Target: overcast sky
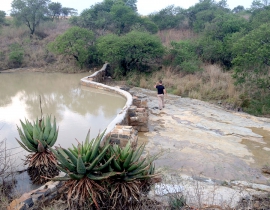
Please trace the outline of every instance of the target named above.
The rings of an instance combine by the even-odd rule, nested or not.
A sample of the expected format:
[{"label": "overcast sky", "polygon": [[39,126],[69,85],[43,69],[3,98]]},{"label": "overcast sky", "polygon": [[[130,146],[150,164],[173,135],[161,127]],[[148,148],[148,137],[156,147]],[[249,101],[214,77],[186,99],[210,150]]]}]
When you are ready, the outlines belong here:
[{"label": "overcast sky", "polygon": [[[149,14],[153,12],[156,12],[166,7],[167,6],[172,5],[179,6],[185,9],[189,8],[191,6],[195,5],[200,0],[158,0],[160,1],[154,0],[137,0],[137,4],[138,12],[143,15],[145,15]],[[50,0],[53,2],[59,2],[61,3],[63,7],[70,7],[78,10],[78,13],[81,13],[84,9],[88,8],[98,2],[102,2],[102,0]],[[250,6],[253,0],[227,0],[228,6],[232,9],[237,6],[240,5],[244,6],[246,8],[250,8]],[[12,0],[0,0],[0,10],[4,10],[8,15],[11,9],[11,4]]]}]

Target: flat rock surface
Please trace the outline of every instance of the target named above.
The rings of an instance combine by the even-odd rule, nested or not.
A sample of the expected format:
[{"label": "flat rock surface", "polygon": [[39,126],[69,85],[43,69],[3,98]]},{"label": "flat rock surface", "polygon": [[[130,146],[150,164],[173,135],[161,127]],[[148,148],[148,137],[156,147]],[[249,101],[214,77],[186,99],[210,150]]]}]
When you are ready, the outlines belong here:
[{"label": "flat rock surface", "polygon": [[157,168],[176,174],[185,174],[191,176],[206,177],[212,179],[224,181],[240,180],[249,182],[267,184],[269,176],[261,173],[261,168],[265,165],[269,163],[270,151],[270,118],[264,118],[256,117],[245,113],[226,110],[220,106],[197,100],[170,95],[165,98],[165,108],[161,110],[158,109],[158,103],[155,91],[153,91],[137,88],[132,88],[130,92],[148,101],[149,113],[149,132],[140,133],[139,138],[139,144],[143,142],[147,142],[146,149],[151,155],[162,150],[163,154],[156,162]]}]

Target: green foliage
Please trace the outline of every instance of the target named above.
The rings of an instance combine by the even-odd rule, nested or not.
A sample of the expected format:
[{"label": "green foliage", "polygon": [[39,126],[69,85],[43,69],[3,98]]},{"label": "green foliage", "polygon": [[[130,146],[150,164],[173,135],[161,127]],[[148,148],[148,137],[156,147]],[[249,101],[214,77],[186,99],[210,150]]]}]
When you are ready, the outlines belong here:
[{"label": "green foliage", "polygon": [[31,152],[36,152],[41,153],[46,151],[48,146],[53,146],[55,143],[57,139],[58,135],[58,131],[55,118],[54,119],[53,124],[51,124],[51,117],[47,115],[46,119],[43,118],[39,120],[38,117],[33,123],[29,122],[26,118],[25,123],[20,120],[22,128],[21,128],[17,126],[17,129],[19,133],[21,141],[20,142],[17,138],[16,140],[26,151]]},{"label": "green foliage", "polygon": [[255,29],[235,43],[233,48],[233,52],[235,56],[233,63],[235,67],[234,76],[238,84],[245,83],[251,86],[263,89],[269,88],[270,84],[269,72],[270,60],[269,62],[270,54],[270,43],[268,38],[270,31],[270,24],[267,23],[260,26],[259,28]]},{"label": "green foliage", "polygon": [[129,71],[133,70],[144,71],[148,64],[154,62],[163,55],[164,51],[164,47],[162,45],[160,40],[155,36],[143,32],[134,31],[122,36],[118,36],[114,34],[110,34],[103,37],[100,37],[97,43],[97,47],[99,58],[103,61],[107,61],[114,66],[122,71],[121,73],[125,75]]},{"label": "green foliage", "polygon": [[250,18],[250,24],[249,29],[251,30],[257,28],[261,25],[265,23],[269,23],[270,19],[270,6],[266,6],[268,7],[264,7],[264,9],[257,10],[253,12]]},{"label": "green foliage", "polygon": [[181,24],[185,19],[184,11],[183,9],[179,7],[175,7],[174,5],[171,5],[163,9],[158,12],[150,14],[149,17],[158,27],[161,30],[169,29],[174,28],[179,28]]},{"label": "green foliage", "polygon": [[173,66],[177,67],[178,70],[181,71],[188,73],[193,73],[197,71],[200,71],[201,69],[200,67],[201,63],[196,53],[196,45],[190,40],[184,40],[186,41],[172,42],[171,44],[172,48],[171,48],[170,52],[169,52],[172,58],[172,62]]},{"label": "green foliage", "polygon": [[186,207],[186,200],[183,195],[179,195],[178,193],[174,194],[173,194],[169,196],[169,205],[171,209],[172,210],[177,210],[182,209],[185,205]]},{"label": "green foliage", "polygon": [[41,21],[46,19],[46,15],[48,12],[48,6],[49,0],[13,0],[11,5],[12,9],[11,12],[11,16],[21,21],[29,28],[31,36],[35,33],[36,27],[39,25]]},{"label": "green foliage", "polygon": [[9,62],[10,62],[12,66],[17,67],[18,67],[22,64],[24,55],[24,51],[22,47],[19,44],[15,43],[13,44],[11,44],[9,48]]},{"label": "green foliage", "polygon": [[[261,116],[265,115],[269,116],[270,112],[270,95],[269,93],[265,95],[264,93],[262,97],[260,93],[258,93],[260,94],[250,100],[250,104],[248,106],[243,108],[244,111],[250,114],[257,116]],[[258,97],[259,96],[261,97]]]},{"label": "green foliage", "polygon": [[5,18],[6,14],[5,11],[1,11],[0,9],[0,28],[2,24],[3,26],[5,23]]},{"label": "green foliage", "polygon": [[238,6],[232,9],[233,14],[234,13],[238,13],[246,11],[245,10],[245,8],[243,6],[239,5]]},{"label": "green foliage", "polygon": [[71,56],[74,57],[81,68],[86,64],[94,62],[95,56],[95,52],[94,43],[95,37],[93,32],[83,28],[76,27],[72,27],[67,30],[64,34],[60,35],[56,38],[54,42],[49,43],[48,48],[51,51],[55,53],[67,56]]},{"label": "green foliage", "polygon": [[127,33],[134,29],[139,30],[146,30],[152,33],[156,33],[157,31],[156,25],[147,18],[140,17],[136,12],[136,0],[120,0],[116,1],[112,0],[105,0],[101,2],[94,5],[89,9],[84,10],[79,17],[74,17],[70,19],[71,24],[92,30],[99,35],[103,35],[107,32],[111,32],[119,35],[122,34]]},{"label": "green foliage", "polygon": [[126,33],[130,31],[132,25],[133,25],[139,21],[139,17],[138,16],[131,8],[124,5],[125,4],[117,3],[112,6],[110,13],[112,15],[114,26],[115,24],[115,28],[114,32],[120,35],[121,34]]},{"label": "green foliage", "polygon": [[[79,180],[87,177],[94,180],[101,180],[117,174],[116,172],[101,173],[104,169],[108,168],[110,163],[114,157],[114,155],[109,158],[108,160],[103,163],[104,157],[106,153],[110,146],[108,142],[102,147],[100,147],[101,140],[103,139],[105,131],[100,135],[90,141],[89,138],[90,130],[89,130],[85,141],[81,143],[78,142],[78,146],[66,149],[57,147],[56,149],[49,148],[56,157],[59,163],[59,169],[64,172],[69,176],[62,179],[67,180],[71,180],[69,179]],[[55,178],[56,181],[59,178]]]},{"label": "green foliage", "polygon": [[83,11],[79,17],[72,17],[70,20],[71,24],[85,28],[92,30],[99,34],[110,29],[112,24],[112,16],[110,12],[112,5],[113,7],[114,1],[112,0],[105,0],[92,6],[90,7],[92,8],[83,10]]},{"label": "green foliage", "polygon": [[247,27],[248,23],[245,19],[232,14],[222,14],[213,19],[212,22],[207,25],[204,31],[203,35],[199,40],[198,46],[200,55],[204,61],[214,63],[219,63],[229,68],[233,65],[231,63],[233,58],[232,53],[231,44],[234,44],[238,40],[230,38],[235,34],[241,31]]},{"label": "green foliage", "polygon": [[50,17],[51,15],[52,22],[55,18],[59,19],[60,14],[61,16],[62,10],[62,4],[58,2],[52,2],[51,3],[50,2],[48,6]]},{"label": "green foliage", "polygon": [[111,145],[108,138],[103,146],[100,145],[106,131],[89,141],[89,131],[85,141],[81,143],[78,141],[78,146],[66,149],[58,147],[51,150],[56,157],[59,163],[57,167],[67,175],[64,177],[56,177],[51,180],[56,180],[67,181],[64,186],[64,187],[68,188],[68,204],[73,203],[74,197],[78,198],[79,206],[83,205],[84,202],[91,201],[88,207],[94,203],[97,208],[101,205],[105,203],[108,205],[108,199],[113,207],[117,203],[122,206],[130,201],[130,199],[139,202],[139,198],[141,197],[141,187],[148,184],[151,185],[151,178],[156,176],[153,162],[157,157],[159,155],[142,157],[141,156],[144,151],[144,144],[137,149],[131,148],[130,142],[123,148],[121,148],[116,144]]},{"label": "green foliage", "polygon": [[66,7],[62,7],[61,10],[61,14],[65,19],[68,15],[69,16],[77,15],[77,10],[73,8]]},{"label": "green foliage", "polygon": [[158,26],[152,21],[147,17],[143,17],[141,20],[141,24],[142,26],[145,30],[147,33],[147,31],[152,34],[156,34],[158,31]]},{"label": "green foliage", "polygon": [[116,178],[124,181],[129,182],[138,179],[145,179],[150,178],[154,176],[155,168],[153,164],[153,161],[157,158],[159,154],[156,155],[151,157],[144,157],[142,158],[141,156],[144,150],[145,146],[144,144],[140,146],[140,147],[136,149],[131,149],[131,145],[129,141],[124,148],[119,147],[116,143],[111,147],[110,148],[110,152],[108,156],[105,158],[109,159],[112,156],[116,157],[112,159],[111,165],[111,169],[114,171],[118,172],[118,174],[116,174]]},{"label": "green foliage", "polygon": [[205,27],[205,26],[219,15],[226,13],[230,10],[226,8],[226,4],[225,3],[221,1],[216,3],[215,1],[211,0],[203,0],[191,7],[186,11],[186,12],[189,22],[189,26],[195,30],[197,32],[202,32]]}]

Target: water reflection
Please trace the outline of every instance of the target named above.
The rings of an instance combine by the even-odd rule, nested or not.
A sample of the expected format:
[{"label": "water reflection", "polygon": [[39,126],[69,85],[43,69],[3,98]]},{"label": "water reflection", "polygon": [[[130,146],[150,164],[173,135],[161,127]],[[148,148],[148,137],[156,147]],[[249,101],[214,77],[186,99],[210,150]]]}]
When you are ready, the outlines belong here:
[{"label": "water reflection", "polygon": [[[0,140],[6,138],[8,148],[13,148],[19,146],[14,137],[19,138],[17,131],[16,126],[20,124],[19,120],[27,118],[32,121],[36,119],[40,115],[39,100],[39,96],[41,96],[42,102],[42,109],[44,114],[50,114],[55,115],[59,126],[59,137],[57,143],[64,147],[69,147],[72,143],[76,144],[75,138],[81,141],[83,141],[89,128],[91,128],[91,137],[96,136],[100,130],[104,130],[107,126],[120,111],[125,104],[125,100],[123,97],[103,91],[99,91],[91,88],[81,87],[79,83],[80,79],[89,74],[71,74],[49,73],[0,73],[0,129]],[[13,152],[22,152],[20,147]]]}]

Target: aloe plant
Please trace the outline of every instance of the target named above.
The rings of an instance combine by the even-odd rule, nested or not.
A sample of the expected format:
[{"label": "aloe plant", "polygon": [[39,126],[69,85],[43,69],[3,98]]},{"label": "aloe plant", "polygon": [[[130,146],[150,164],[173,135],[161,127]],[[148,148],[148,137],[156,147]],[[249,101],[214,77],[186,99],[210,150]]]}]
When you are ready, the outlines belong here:
[{"label": "aloe plant", "polygon": [[51,117],[46,115],[46,118],[37,119],[32,123],[27,119],[23,123],[20,119],[21,125],[21,129],[18,125],[17,128],[21,141],[16,138],[17,142],[19,143],[22,148],[31,153],[26,157],[25,164],[28,164],[28,168],[27,170],[30,177],[33,183],[37,184],[41,184],[47,181],[46,177],[50,178],[55,176],[59,174],[59,171],[56,166],[56,160],[53,154],[48,150],[48,146],[53,146],[57,140],[58,134],[58,130],[56,124],[56,119],[54,118],[51,124]]},{"label": "aloe plant", "polygon": [[110,145],[107,141],[104,146],[100,148],[100,143],[104,135],[105,131],[101,134],[89,141],[90,130],[89,130],[86,137],[85,141],[81,143],[79,141],[77,147],[72,144],[72,148],[64,149],[66,148],[56,147],[56,149],[50,148],[53,153],[56,157],[59,163],[58,166],[59,169],[67,174],[65,177],[56,177],[51,180],[56,180],[67,181],[63,187],[67,189],[67,196],[69,205],[71,206],[75,203],[78,203],[79,206],[83,206],[86,203],[90,205],[94,203],[98,209],[100,200],[101,194],[107,190],[100,184],[101,181],[106,179],[119,173],[118,172],[110,171],[106,172],[102,172],[105,168],[109,166],[114,157],[114,155],[104,162],[104,155],[108,152]]},{"label": "aloe plant", "polygon": [[155,174],[155,167],[153,161],[160,155],[158,154],[151,156],[142,156],[145,148],[145,144],[143,144],[139,147],[135,149],[132,148],[129,141],[124,148],[122,148],[115,144],[111,146],[110,151],[110,156],[114,155],[115,157],[112,161],[111,166],[113,170],[120,173],[109,179],[109,188],[111,205],[116,207],[118,203],[127,208],[135,202],[140,202],[141,197],[143,193],[147,193],[149,190],[151,185],[153,184],[152,179],[159,174]]},{"label": "aloe plant", "polygon": [[145,143],[136,149],[132,149],[130,142],[123,148],[121,148],[115,144],[111,145],[107,139],[103,147],[100,146],[101,140],[103,139],[105,131],[90,141],[89,136],[90,131],[88,131],[85,141],[81,143],[79,141],[77,146],[72,145],[72,147],[67,149],[59,147],[51,148],[50,149],[58,160],[58,168],[67,175],[63,177],[56,177],[51,180],[57,180],[66,181],[63,187],[63,191],[67,193],[67,199],[70,208],[81,208],[85,205],[91,206],[93,203],[97,209],[98,207],[104,203],[111,205],[113,208],[118,204],[125,206],[130,199],[137,202],[141,199],[142,187],[151,185],[151,178],[156,176],[153,162],[157,157],[158,155],[150,157],[148,156],[142,157],[143,151],[144,153]]}]

